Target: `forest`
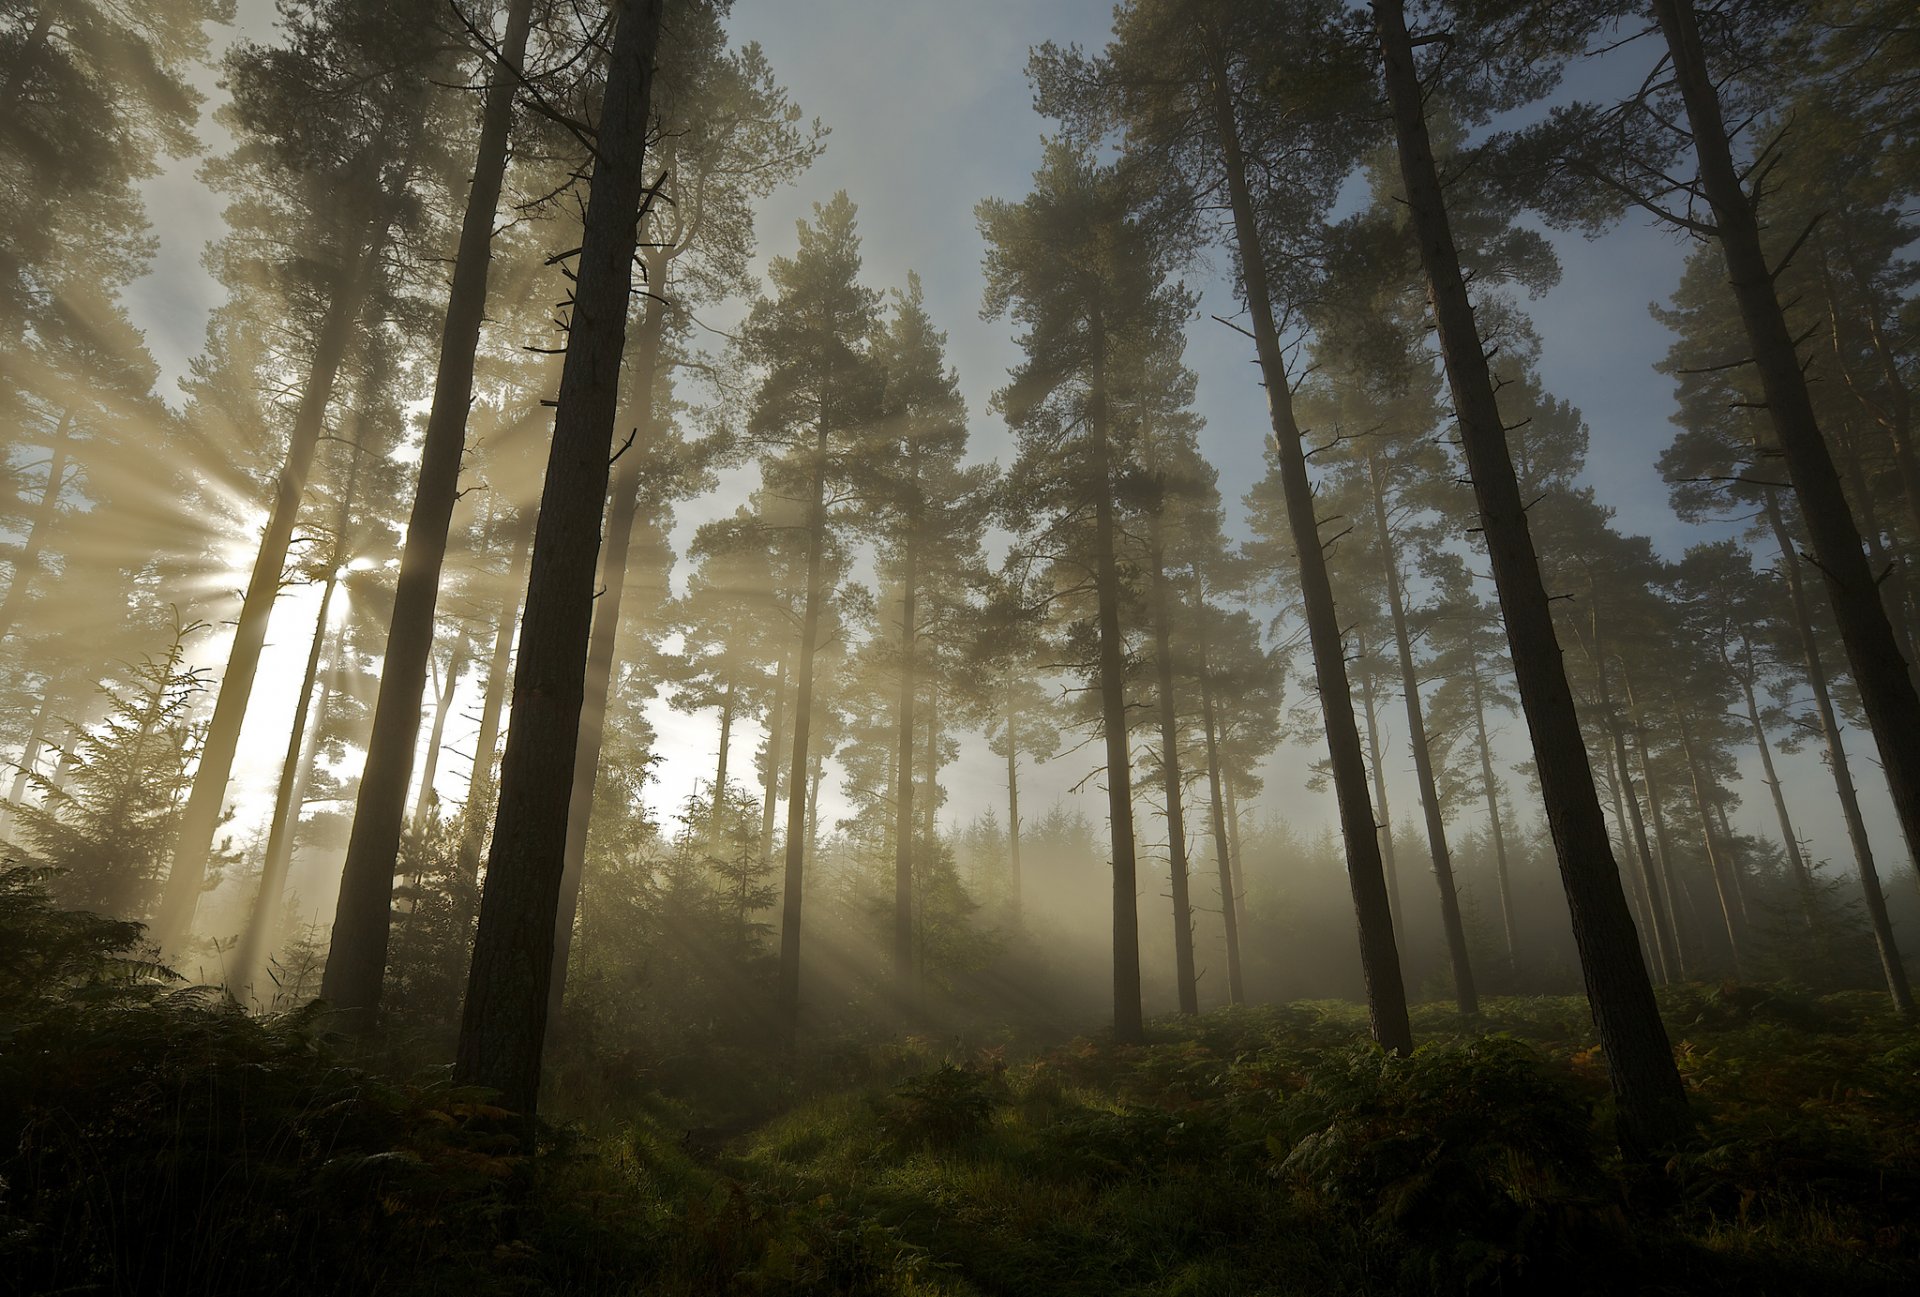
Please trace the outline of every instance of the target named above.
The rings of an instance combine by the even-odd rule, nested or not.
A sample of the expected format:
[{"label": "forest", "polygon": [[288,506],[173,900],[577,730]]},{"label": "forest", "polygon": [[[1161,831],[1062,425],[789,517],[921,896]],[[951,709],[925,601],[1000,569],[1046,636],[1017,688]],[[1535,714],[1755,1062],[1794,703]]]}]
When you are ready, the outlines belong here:
[{"label": "forest", "polygon": [[1920,1030],[1908,960],[1920,956],[1920,20],[1897,0],[818,0],[0,0],[0,1259],[11,1291],[39,1294],[995,1294],[1908,1293],[1920,1290]]}]

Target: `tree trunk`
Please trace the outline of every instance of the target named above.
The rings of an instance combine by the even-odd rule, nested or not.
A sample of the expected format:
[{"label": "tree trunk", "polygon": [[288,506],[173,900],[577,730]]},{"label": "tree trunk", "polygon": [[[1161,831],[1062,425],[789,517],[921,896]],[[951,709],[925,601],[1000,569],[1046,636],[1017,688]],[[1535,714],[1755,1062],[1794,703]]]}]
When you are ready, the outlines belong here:
[{"label": "tree trunk", "polygon": [[[900,679],[898,700],[895,790],[895,881],[893,949],[894,992],[904,1005],[912,1002],[913,944],[913,884],[914,790],[913,757],[915,726],[917,623],[916,511],[909,510],[903,557],[903,570]],[[909,490],[917,491],[917,472]]]},{"label": "tree trunk", "polygon": [[550,1017],[558,1014],[564,992],[598,774],[633,537],[640,503],[643,434],[650,441],[655,430],[654,407],[665,327],[663,304],[670,256],[662,249],[649,249],[642,256],[650,299],[642,319],[632,364],[631,390],[640,406],[633,441],[620,453],[607,508],[604,538],[599,547],[599,595],[594,599],[563,849],[563,863],[554,937],[555,964],[550,981]]},{"label": "tree trunk", "polygon": [[[1650,957],[1653,975],[1661,985],[1671,984],[1673,977],[1667,958],[1649,935],[1655,931],[1650,901],[1643,874],[1629,868],[1624,873],[1629,901],[1638,930],[1642,937],[1643,953]],[[1603,744],[1608,792],[1612,804],[1615,824],[1620,834],[1619,845],[1621,853],[1632,860],[1634,847],[1629,835],[1627,814],[1623,797],[1622,776],[1613,745],[1609,743]]]},{"label": "tree trunk", "polygon": [[433,784],[437,774],[438,756],[444,739],[446,722],[452,707],[461,674],[465,667],[470,647],[469,636],[463,628],[448,659],[447,669],[436,704],[434,720],[430,729],[413,818],[414,832],[424,832],[432,815],[435,801]]},{"label": "tree trunk", "polygon": [[1236,922],[1239,932],[1244,935],[1250,932],[1247,909],[1240,825],[1233,769],[1223,761],[1222,777],[1228,816],[1229,853],[1232,869],[1232,886]]},{"label": "tree trunk", "polygon": [[1010,699],[1006,720],[1007,774],[1010,889],[1011,908],[1015,927],[1020,923],[1023,881],[1020,851],[1020,821],[1018,791],[1018,711],[1012,704],[1010,686]]},{"label": "tree trunk", "polygon": [[1345,664],[1345,649],[1321,543],[1313,489],[1291,398],[1292,388],[1280,344],[1259,233],[1222,50],[1216,43],[1211,50],[1213,109],[1227,177],[1243,283],[1254,332],[1257,357],[1265,388],[1288,518],[1298,558],[1303,597],[1346,852],[1373,1037],[1391,1053],[1411,1052],[1412,1038],[1386,876]]},{"label": "tree trunk", "polygon": [[922,829],[928,842],[933,842],[937,833],[937,813],[939,801],[939,772],[942,764],[940,758],[939,681],[935,670],[929,670],[927,682],[927,729],[924,768],[923,798],[921,804]]},{"label": "tree trunk", "polygon": [[763,776],[763,800],[760,854],[763,861],[771,865],[777,801],[780,784],[779,754],[784,738],[785,710],[789,664],[784,648],[778,661],[770,710]]},{"label": "tree trunk", "polygon": [[1690,0],[1655,0],[1654,8],[1672,54],[1675,77],[1686,104],[1704,192],[1713,209],[1716,232],[1762,384],[1767,409],[1808,532],[1814,565],[1821,571],[1910,853],[1920,855],[1920,699],[1888,618],[1825,439],[1818,425],[1797,348],[1774,288],[1755,213],[1732,160],[1718,96],[1705,61]]},{"label": "tree trunk", "polygon": [[1477,995],[1428,742],[1400,580],[1397,549],[1388,520],[1384,472],[1377,453],[1368,456],[1368,472],[1372,491],[1377,540],[1398,655],[1409,735],[1450,958],[1459,1013],[1472,1015],[1478,1012]]},{"label": "tree trunk", "polygon": [[[342,269],[329,298],[289,437],[287,455],[277,480],[273,505],[257,551],[189,796],[183,811],[161,904],[152,927],[152,936],[164,951],[179,953],[189,933],[222,814],[240,732],[251,695],[273,605],[277,599],[288,552],[340,366],[379,266],[384,240],[374,220],[363,223],[358,263]],[[417,689],[411,706],[418,707]]]},{"label": "tree trunk", "polygon": [[377,1011],[382,991],[391,919],[391,896],[420,721],[419,707],[433,641],[436,604],[465,441],[477,344],[486,302],[493,226],[504,174],[511,117],[530,26],[531,0],[509,0],[505,38],[483,106],[481,133],[453,271],[421,462],[396,584],[364,769],[357,797],[322,993],[335,1007],[364,1018]]},{"label": "tree trunk", "polygon": [[1149,563],[1151,576],[1161,758],[1162,792],[1165,804],[1176,966],[1176,985],[1180,1012],[1191,1016],[1199,1011],[1182,782],[1179,748],[1180,737],[1172,647],[1172,608],[1159,537],[1162,525],[1156,516],[1148,521],[1151,535]]},{"label": "tree trunk", "polygon": [[1138,898],[1129,739],[1125,690],[1125,650],[1119,615],[1120,592],[1116,548],[1112,453],[1109,441],[1104,320],[1096,308],[1091,323],[1093,361],[1088,422],[1095,462],[1095,527],[1097,618],[1099,665],[1112,857],[1114,1038],[1120,1044],[1137,1044],[1144,1039],[1138,935]]},{"label": "tree trunk", "polygon": [[1484,799],[1486,804],[1490,837],[1494,851],[1505,945],[1510,974],[1518,974],[1516,931],[1509,868],[1499,803],[1499,787],[1494,772],[1486,724],[1483,688],[1478,661],[1476,657],[1469,665],[1469,683],[1474,711]]},{"label": "tree trunk", "polygon": [[790,1051],[796,1044],[800,1011],[800,949],[804,871],[809,835],[809,751],[814,705],[814,667],[824,596],[822,580],[826,542],[826,480],[830,433],[823,409],[817,433],[814,470],[807,531],[806,597],[797,665],[793,736],[789,769],[779,975],[777,990],[777,1021],[783,1044]]},{"label": "tree trunk", "polygon": [[1652,946],[1664,980],[1686,977],[1686,957],[1678,936],[1671,894],[1664,888],[1665,870],[1657,867],[1649,847],[1647,831],[1633,784],[1622,724],[1613,709],[1607,678],[1605,648],[1599,636],[1597,614],[1593,622],[1593,659],[1595,667],[1597,700],[1604,726],[1610,739],[1614,766],[1622,786],[1623,797],[1641,868],[1642,890],[1652,921]]},{"label": "tree trunk", "polygon": [[1741,951],[1744,935],[1737,910],[1727,864],[1717,846],[1701,767],[1697,759],[1689,723],[1684,710],[1676,709],[1676,719],[1680,728],[1682,752],[1689,774],[1692,794],[1710,874],[1713,880],[1732,959],[1735,978],[1743,977]]},{"label": "tree trunk", "polygon": [[[1622,660],[1622,680],[1628,712],[1628,721],[1647,796],[1647,812],[1652,824],[1655,850],[1654,863],[1664,905],[1669,918],[1675,951],[1684,952],[1690,938],[1696,939],[1701,929],[1701,918],[1680,870],[1679,858],[1668,833],[1662,787],[1651,759],[1646,732],[1631,678]],[[1684,953],[1676,961],[1684,967]]]},{"label": "tree trunk", "polygon": [[457,863],[461,876],[471,883],[478,880],[480,856],[495,785],[496,750],[511,668],[512,654],[533,535],[534,511],[526,510],[516,518],[511,535],[512,556],[506,577],[507,600],[502,608],[491,649],[488,678],[471,767]]},{"label": "tree trunk", "polygon": [[1246,1003],[1241,960],[1237,889],[1233,877],[1221,764],[1218,746],[1215,700],[1209,664],[1203,659],[1200,672],[1204,733],[1207,756],[1212,829],[1222,908],[1230,1003],[1236,1005]]},{"label": "tree trunk", "polygon": [[1825,669],[1819,651],[1807,597],[1776,489],[1766,490],[1766,514],[1781,555],[1781,568],[1786,580],[1804,664],[1837,793],[1855,860],[1867,913],[1890,996],[1899,1012],[1912,1013],[1913,1003],[1910,986],[1892,928],[1870,840],[1863,819]]},{"label": "tree trunk", "polygon": [[[228,993],[236,1002],[244,1003],[263,964],[265,952],[285,890],[304,789],[317,748],[320,725],[312,725],[313,742],[309,742],[309,724],[321,660],[328,635],[332,601],[338,585],[339,569],[336,565],[326,579],[277,786],[262,870],[249,916],[227,972]],[[324,720],[324,701],[318,717]]]},{"label": "tree trunk", "polygon": [[1371,0],[1382,45],[1385,80],[1411,221],[1418,239],[1465,456],[1475,491],[1523,708],[1533,740],[1537,768],[1597,1032],[1608,1059],[1624,1146],[1648,1155],[1684,1140],[1693,1123],[1612,853],[1520,495],[1486,357],[1452,235],[1424,118],[1425,106],[1401,0]]},{"label": "tree trunk", "polygon": [[1373,789],[1373,807],[1378,816],[1376,832],[1388,895],[1389,911],[1398,932],[1404,914],[1398,882],[1396,854],[1392,829],[1389,797],[1385,779],[1372,650],[1364,623],[1355,626],[1357,670],[1360,685],[1367,751]]},{"label": "tree trunk", "polygon": [[46,742],[46,738],[56,700],[53,683],[50,678],[44,687],[28,736],[17,764],[17,771],[9,792],[7,805],[0,809],[0,832],[10,828],[14,810],[24,802],[30,783],[30,776]]},{"label": "tree trunk", "polygon": [[568,808],[580,722],[601,518],[607,494],[610,444],[617,404],[638,227],[646,187],[642,167],[661,4],[656,0],[632,0],[618,12],[609,61],[551,450],[537,523],[499,800],[454,1070],[455,1083],[498,1089],[506,1106],[524,1115],[530,1143],[546,1025]]},{"label": "tree trunk", "polygon": [[722,699],[720,731],[712,802],[708,818],[708,836],[711,843],[719,844],[725,813],[732,726],[736,707],[736,687],[730,679]]},{"label": "tree trunk", "polygon": [[1751,644],[1743,637],[1745,671],[1735,670],[1731,662],[1727,664],[1740,683],[1763,772],[1763,782],[1768,788],[1780,827],[1783,845],[1802,903],[1804,915],[1810,931],[1814,923],[1813,880],[1802,850],[1784,797],[1783,788],[1775,768],[1770,744],[1762,718],[1753,684]]},{"label": "tree trunk", "polygon": [[26,596],[36,575],[49,536],[57,520],[60,498],[66,485],[66,469],[71,450],[72,406],[63,410],[50,450],[46,484],[33,512],[27,536],[13,564],[13,575],[0,606],[0,641],[4,641],[26,607]]}]

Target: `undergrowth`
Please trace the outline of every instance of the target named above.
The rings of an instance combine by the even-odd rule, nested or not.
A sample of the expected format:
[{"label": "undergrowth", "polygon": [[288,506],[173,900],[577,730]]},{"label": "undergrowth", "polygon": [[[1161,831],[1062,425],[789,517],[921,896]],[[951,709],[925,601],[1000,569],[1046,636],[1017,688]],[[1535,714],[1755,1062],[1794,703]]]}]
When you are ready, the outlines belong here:
[{"label": "undergrowth", "polygon": [[53,909],[31,873],[0,870],[0,1258],[9,1291],[129,1293],[658,1294],[977,1294],[1872,1293],[1920,1291],[1920,1042],[1869,995],[1816,996],[1784,987],[1686,987],[1662,1002],[1702,1128],[1659,1167],[1625,1166],[1614,1151],[1604,1067],[1578,1000],[1495,1000],[1471,1023],[1430,1005],[1416,1014],[1422,1049],[1392,1060],[1365,1042],[1360,1011],[1337,1003],[1226,1011],[1156,1025],[1145,1047],[1086,1038],[1020,1056],[924,1039],[837,1043],[782,1068],[764,1060],[706,1097],[655,1091],[590,1120],[548,1130],[538,1158],[523,1156],[510,1115],[428,1073],[403,1081],[341,1051],[319,1010],[255,1019],[174,981],[138,947],[138,930]]}]

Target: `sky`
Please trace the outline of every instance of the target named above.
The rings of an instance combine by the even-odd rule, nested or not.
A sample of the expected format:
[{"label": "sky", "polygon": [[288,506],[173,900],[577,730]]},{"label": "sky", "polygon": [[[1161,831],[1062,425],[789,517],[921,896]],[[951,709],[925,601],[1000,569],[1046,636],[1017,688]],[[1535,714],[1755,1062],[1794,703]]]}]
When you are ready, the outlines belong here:
[{"label": "sky", "polygon": [[[980,319],[982,247],[972,212],[980,198],[1024,195],[1048,125],[1033,113],[1024,69],[1029,48],[1047,40],[1096,47],[1104,42],[1111,10],[1108,0],[808,0],[736,0],[729,27],[738,41],[757,40],[798,105],[831,128],[824,156],[797,182],[771,195],[759,209],[760,258],[792,252],[795,222],[842,188],[858,203],[867,283],[884,290],[917,271],[971,409],[975,456],[1007,460],[1012,439],[988,401],[1017,357],[1009,323]],[[1624,531],[1648,535],[1671,558],[1708,534],[1675,519],[1653,463],[1672,435],[1673,389],[1653,368],[1671,340],[1647,309],[1676,285],[1688,247],[1680,237],[1631,218],[1598,240],[1552,233],[1563,271],[1559,286],[1527,305],[1542,341],[1540,369],[1546,388],[1582,409],[1592,429],[1587,476]],[[1198,375],[1203,449],[1219,470],[1231,527],[1238,528],[1241,493],[1265,473],[1266,407],[1246,338],[1207,317],[1237,314],[1223,256],[1188,280],[1203,295],[1186,358]],[[199,263],[203,247],[220,233],[219,200],[199,186],[190,164],[169,169],[147,191],[161,247],[152,274],[135,286],[130,305],[165,372],[178,376],[200,345],[205,316],[220,292]],[[654,800],[670,814],[710,771],[718,729],[710,718],[685,718],[661,705],[651,710],[664,756]],[[1819,758],[1806,753],[1783,759],[1782,776],[1816,858],[1845,858],[1839,817]],[[243,811],[263,805],[293,702],[268,690],[248,723],[235,792]],[[1289,746],[1273,759],[1263,809],[1313,829],[1334,822],[1331,795],[1306,791],[1305,766],[1318,752]],[[1004,813],[1004,769],[976,743],[946,772],[948,821],[969,819],[991,806]],[[276,610],[263,681],[296,678],[314,610],[291,596]],[[1042,766],[1022,789],[1022,806],[1038,811],[1084,777],[1093,757]],[[1889,860],[1898,858],[1890,806],[1868,763],[1870,743],[1852,741],[1874,832]],[[1596,94],[1637,75],[1637,47],[1606,63],[1575,68],[1571,90]],[[734,473],[718,495],[683,507],[676,536],[682,542],[701,519],[731,512],[752,478]],[[1776,833],[1766,792],[1750,770],[1736,824],[1749,832]],[[1389,770],[1400,819],[1417,808],[1409,757]],[[242,0],[238,30],[264,37],[272,10],[262,0]],[[1510,763],[1525,756],[1524,730],[1517,719],[1504,726],[1500,742]],[[442,762],[442,791],[458,798],[467,762],[451,755]],[[456,718],[448,740],[470,745],[472,725]],[[1089,789],[1079,805],[1097,819],[1103,808]],[[1404,734],[1390,724],[1386,739],[1404,756]],[[209,150],[221,148],[220,132],[206,123]],[[211,642],[203,647],[212,665],[223,651]]]}]

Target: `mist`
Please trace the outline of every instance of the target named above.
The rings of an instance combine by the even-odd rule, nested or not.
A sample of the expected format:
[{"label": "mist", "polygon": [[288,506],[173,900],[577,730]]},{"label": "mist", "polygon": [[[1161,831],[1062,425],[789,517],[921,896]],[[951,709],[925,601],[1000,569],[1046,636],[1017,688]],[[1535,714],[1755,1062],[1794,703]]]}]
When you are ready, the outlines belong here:
[{"label": "mist", "polygon": [[1584,1291],[1896,1291],[1917,1277],[1910,960],[1920,939],[1920,537],[1910,24],[1890,5],[1201,2],[772,5],[746,0],[20,0],[0,19],[0,1244],[34,1291],[1424,1292],[1549,1283]]}]

